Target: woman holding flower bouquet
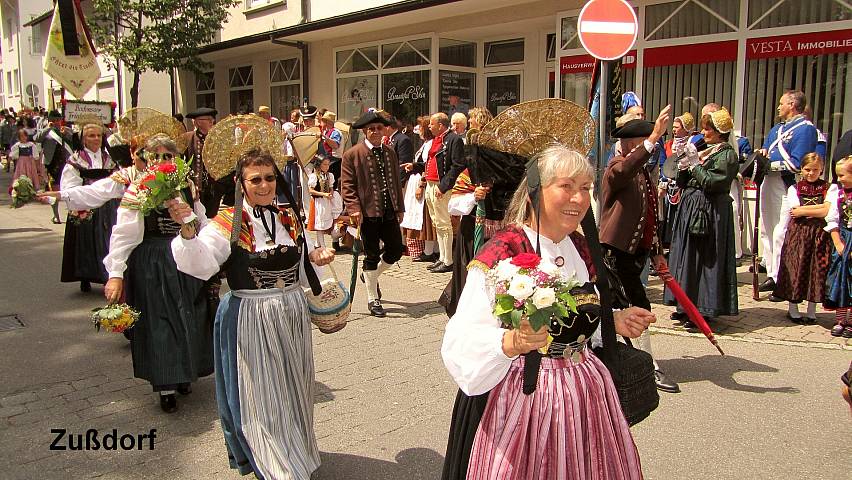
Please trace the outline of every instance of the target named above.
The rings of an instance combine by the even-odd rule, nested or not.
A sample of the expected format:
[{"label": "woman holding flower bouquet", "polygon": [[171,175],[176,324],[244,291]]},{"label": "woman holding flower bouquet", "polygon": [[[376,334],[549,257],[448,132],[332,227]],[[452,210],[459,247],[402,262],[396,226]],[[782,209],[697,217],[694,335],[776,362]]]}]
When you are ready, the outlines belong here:
[{"label": "woman holding flower bouquet", "polygon": [[[590,204],[593,170],[584,155],[562,146],[552,146],[535,155],[505,214],[508,226],[494,235],[472,261],[456,312],[447,325],[442,350],[445,365],[463,393],[456,400],[450,431],[450,443],[442,477],[446,479],[638,479],[642,477],[638,455],[608,370],[589,348],[588,342],[599,343],[600,306],[593,284],[594,268],[585,238],[576,231]],[[655,318],[649,311],[634,307],[615,313],[616,333],[636,339]],[[526,353],[537,350],[543,354],[537,376],[525,376]],[[540,178],[540,190],[530,189],[528,179]]]},{"label": "woman holding flower bouquet", "polygon": [[203,205],[199,202],[194,187],[188,179],[189,166],[176,156],[178,151],[175,142],[165,135],[155,135],[146,140],[145,157],[148,164],[148,172],[127,188],[118,211],[118,218],[110,239],[110,250],[103,262],[110,276],[105,288],[105,296],[110,303],[118,302],[124,289],[128,304],[142,314],[134,326],[131,341],[134,376],[149,381],[159,396],[161,409],[169,414],[177,410],[175,391],[185,395],[191,392],[190,383],[213,372],[212,335],[207,314],[206,294],[202,281],[178,271],[169,245],[180,229],[180,224],[172,220],[162,203],[178,194],[192,203],[200,226],[207,221]]}]

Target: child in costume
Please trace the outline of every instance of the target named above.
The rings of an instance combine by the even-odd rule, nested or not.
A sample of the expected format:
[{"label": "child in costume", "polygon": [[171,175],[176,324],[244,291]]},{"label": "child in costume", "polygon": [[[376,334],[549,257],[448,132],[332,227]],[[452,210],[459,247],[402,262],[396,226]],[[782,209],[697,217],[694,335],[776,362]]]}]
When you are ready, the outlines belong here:
[{"label": "child in costume", "polygon": [[830,197],[830,206],[826,221],[825,231],[829,232],[834,248],[826,280],[826,290],[824,302],[824,307],[836,309],[836,324],[830,333],[834,336],[841,336],[852,339],[852,320],[848,314],[852,305],[852,155],[837,162],[836,167],[836,172],[840,188],[836,189],[836,194]]}]

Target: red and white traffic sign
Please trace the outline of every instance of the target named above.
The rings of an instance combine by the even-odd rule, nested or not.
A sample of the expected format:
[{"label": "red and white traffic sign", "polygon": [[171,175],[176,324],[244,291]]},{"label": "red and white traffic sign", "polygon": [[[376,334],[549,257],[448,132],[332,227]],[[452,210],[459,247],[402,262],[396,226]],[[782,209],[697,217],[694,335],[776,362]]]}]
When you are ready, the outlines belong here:
[{"label": "red and white traffic sign", "polygon": [[626,0],[590,0],[581,11],[578,20],[578,34],[583,47],[593,56],[601,60],[613,60],[623,57],[634,46],[638,33],[638,20],[634,10]]}]

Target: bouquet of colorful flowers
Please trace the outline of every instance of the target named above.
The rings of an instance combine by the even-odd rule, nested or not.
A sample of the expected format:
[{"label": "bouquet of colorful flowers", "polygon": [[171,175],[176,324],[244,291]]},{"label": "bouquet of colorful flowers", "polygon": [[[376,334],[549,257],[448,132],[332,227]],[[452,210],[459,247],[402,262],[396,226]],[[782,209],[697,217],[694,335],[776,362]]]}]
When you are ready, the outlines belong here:
[{"label": "bouquet of colorful flowers", "polygon": [[35,199],[36,193],[32,180],[25,175],[20,175],[13,183],[11,189],[12,204],[11,205],[12,208],[18,208]]},{"label": "bouquet of colorful flowers", "polygon": [[[147,171],[146,175],[139,180],[137,193],[138,209],[146,216],[152,211],[160,209],[164,202],[176,198],[182,200],[181,191],[189,186],[190,167],[191,161],[185,161],[180,157],[176,157],[173,163],[163,163],[151,166]],[[194,212],[190,217],[184,219],[184,224],[196,219]]]},{"label": "bouquet of colorful flowers", "polygon": [[114,304],[99,308],[93,309],[91,319],[93,324],[99,332],[102,328],[113,333],[122,333],[126,330],[134,326],[140,315],[138,311],[126,304]]},{"label": "bouquet of colorful flowers", "polygon": [[519,328],[523,318],[527,318],[532,328],[538,330],[544,326],[549,326],[551,319],[555,319],[560,325],[567,326],[563,319],[571,312],[577,312],[577,302],[570,292],[574,288],[582,285],[575,277],[562,274],[560,267],[532,253],[521,253],[514,257],[502,260],[489,272],[496,288],[496,300],[493,314],[507,327]]}]

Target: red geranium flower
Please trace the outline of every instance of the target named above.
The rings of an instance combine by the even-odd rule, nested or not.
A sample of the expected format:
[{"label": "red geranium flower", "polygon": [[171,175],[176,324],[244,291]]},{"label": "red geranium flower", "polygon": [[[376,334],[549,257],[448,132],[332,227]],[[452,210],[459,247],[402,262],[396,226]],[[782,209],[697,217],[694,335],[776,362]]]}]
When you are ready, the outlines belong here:
[{"label": "red geranium flower", "polygon": [[540,264],[541,258],[537,255],[533,253],[521,253],[512,258],[510,263],[520,268],[531,269],[535,268]]},{"label": "red geranium flower", "polygon": [[164,163],[162,164],[161,164],[157,167],[159,171],[165,174],[175,173],[176,171],[176,165],[172,163]]}]

